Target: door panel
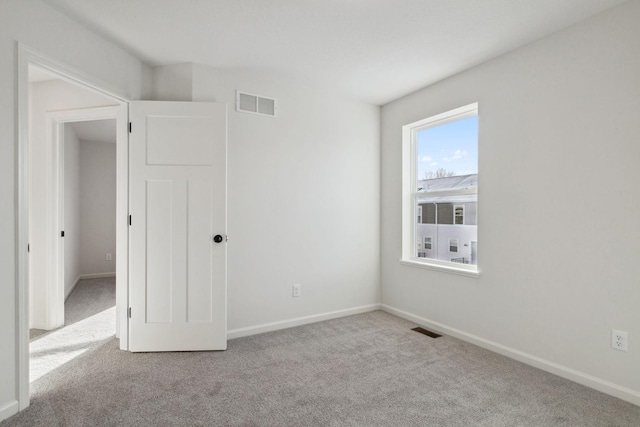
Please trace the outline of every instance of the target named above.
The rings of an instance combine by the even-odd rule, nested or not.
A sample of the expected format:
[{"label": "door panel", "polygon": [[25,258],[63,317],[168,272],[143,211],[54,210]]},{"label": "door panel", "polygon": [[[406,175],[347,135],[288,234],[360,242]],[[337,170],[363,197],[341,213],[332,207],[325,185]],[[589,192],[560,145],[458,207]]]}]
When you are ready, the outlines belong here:
[{"label": "door panel", "polygon": [[[212,316],[212,303],[211,287],[207,285],[212,279],[212,264],[209,260],[207,253],[212,244],[211,235],[205,235],[197,230],[208,228],[212,229],[212,216],[205,214],[212,211],[211,203],[212,187],[211,182],[203,181],[190,181],[188,188],[188,222],[190,226],[187,232],[187,251],[190,255],[187,261],[187,293],[188,305],[187,322],[211,322]],[[200,204],[206,200],[209,204],[206,209],[200,209]]]},{"label": "door panel", "polygon": [[171,286],[173,281],[171,276],[172,256],[172,182],[167,180],[147,180],[146,185],[146,246],[145,269],[147,276],[145,281],[146,309],[146,323],[171,323]]},{"label": "door panel", "polygon": [[130,168],[130,201],[132,220],[130,232],[130,351],[226,350],[226,239],[216,244],[212,238],[216,233],[226,237],[226,106],[212,103],[196,103],[140,101],[131,103]]},{"label": "door panel", "polygon": [[[212,145],[201,139],[198,135],[215,134],[215,128],[209,117],[205,116],[184,117],[158,116],[148,116],[146,125],[148,134],[147,143],[147,165],[212,165]],[[180,145],[174,142],[180,140]]]}]

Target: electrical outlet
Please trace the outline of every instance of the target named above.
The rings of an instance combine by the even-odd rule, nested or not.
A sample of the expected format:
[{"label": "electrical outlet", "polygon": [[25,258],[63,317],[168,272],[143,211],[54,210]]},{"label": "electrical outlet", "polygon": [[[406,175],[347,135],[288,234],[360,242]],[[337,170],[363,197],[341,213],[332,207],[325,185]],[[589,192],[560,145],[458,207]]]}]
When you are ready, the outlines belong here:
[{"label": "electrical outlet", "polygon": [[628,349],[628,333],[625,331],[623,331],[612,329],[611,342],[611,347],[618,350],[625,351],[625,353]]},{"label": "electrical outlet", "polygon": [[299,284],[294,284],[292,288],[292,296],[295,297],[300,297],[301,295],[301,285]]},{"label": "electrical outlet", "polygon": [[107,261],[111,261],[112,257],[113,256],[109,253],[106,254],[106,259]]}]

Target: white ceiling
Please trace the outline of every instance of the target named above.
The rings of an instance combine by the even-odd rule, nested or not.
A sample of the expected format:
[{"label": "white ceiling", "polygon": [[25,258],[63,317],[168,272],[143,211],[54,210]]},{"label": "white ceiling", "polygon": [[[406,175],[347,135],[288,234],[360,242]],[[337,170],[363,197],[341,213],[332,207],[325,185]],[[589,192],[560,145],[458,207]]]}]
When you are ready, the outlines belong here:
[{"label": "white ceiling", "polygon": [[99,120],[76,122],[69,123],[68,125],[72,127],[79,140],[84,141],[99,142],[112,143],[116,143],[116,119],[106,119],[104,120]]},{"label": "white ceiling", "polygon": [[292,81],[340,92],[373,104],[383,104],[577,22],[622,2],[622,0],[227,0],[42,0],[124,48],[152,66],[186,62],[194,62],[229,70],[245,69],[259,72],[273,79]]}]

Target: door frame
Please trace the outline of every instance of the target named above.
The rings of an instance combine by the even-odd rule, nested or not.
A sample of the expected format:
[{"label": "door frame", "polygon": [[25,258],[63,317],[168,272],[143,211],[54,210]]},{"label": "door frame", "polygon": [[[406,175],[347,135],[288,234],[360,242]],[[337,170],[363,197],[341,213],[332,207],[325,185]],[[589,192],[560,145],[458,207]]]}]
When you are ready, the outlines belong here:
[{"label": "door frame", "polygon": [[[119,105],[110,106],[46,112],[46,142],[47,158],[51,159],[51,175],[47,183],[47,195],[50,200],[47,204],[46,214],[49,221],[46,228],[48,248],[51,261],[48,266],[48,286],[46,286],[44,298],[47,309],[47,323],[50,328],[64,325],[65,277],[64,239],[60,237],[60,231],[65,230],[64,221],[64,152],[65,124],[77,122],[110,119],[115,119],[117,123],[122,120],[126,121],[126,116],[122,118],[122,109]],[[116,147],[127,147],[126,134],[124,142],[121,135],[116,135]],[[116,321],[116,337],[120,338],[119,320],[117,316]],[[118,264],[118,254],[116,250],[116,269]],[[120,296],[117,288],[116,299]]]},{"label": "door frame", "polygon": [[16,249],[16,311],[17,315],[16,334],[16,390],[19,402],[19,410],[25,409],[30,404],[29,381],[29,258],[28,252],[29,236],[28,150],[29,144],[29,65],[37,66],[57,75],[63,80],[112,99],[118,108],[117,117],[116,193],[116,260],[117,326],[121,349],[128,350],[128,321],[127,317],[128,297],[128,133],[128,108],[130,97],[119,89],[90,75],[69,66],[17,42],[16,47],[17,61],[16,78],[17,82],[16,105],[17,117],[16,160]]}]

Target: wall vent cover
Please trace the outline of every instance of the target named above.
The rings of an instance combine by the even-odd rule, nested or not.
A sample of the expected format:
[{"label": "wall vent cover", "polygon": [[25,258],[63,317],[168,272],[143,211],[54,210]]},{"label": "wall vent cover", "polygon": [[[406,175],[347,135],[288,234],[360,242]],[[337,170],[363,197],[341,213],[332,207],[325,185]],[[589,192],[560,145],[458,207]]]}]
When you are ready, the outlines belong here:
[{"label": "wall vent cover", "polygon": [[236,96],[236,111],[241,112],[263,115],[272,117],[276,117],[277,113],[277,100],[275,99],[245,92],[237,91]]}]

